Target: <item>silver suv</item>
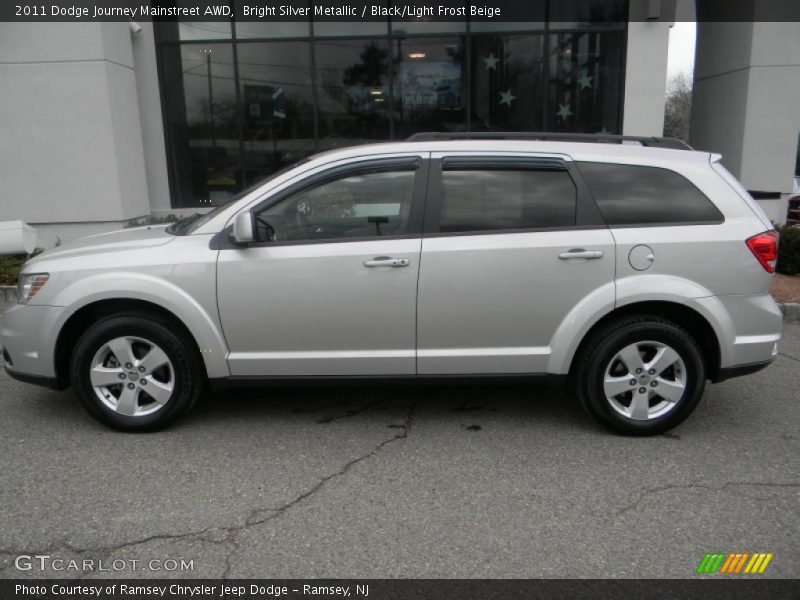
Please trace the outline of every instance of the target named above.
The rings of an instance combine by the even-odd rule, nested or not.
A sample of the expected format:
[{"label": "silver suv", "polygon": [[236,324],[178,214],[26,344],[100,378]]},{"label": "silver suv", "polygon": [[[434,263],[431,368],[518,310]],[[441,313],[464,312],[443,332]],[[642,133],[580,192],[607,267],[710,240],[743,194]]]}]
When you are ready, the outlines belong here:
[{"label": "silver suv", "polygon": [[428,379],[482,376],[500,379],[525,376],[569,384],[591,415],[618,432],[649,435],[673,428],[694,410],[706,384],[762,369],[777,356],[782,317],[769,292],[777,255],[777,232],[743,187],[720,165],[720,156],[683,149],[668,140],[525,135],[423,134],[403,142],[353,147],[320,154],[270,178],[225,206],[166,226],[151,226],[92,236],[45,252],[25,264],[17,304],[6,311],[1,334],[6,370],[15,378],[63,389],[71,384],[86,409],[105,424],[124,430],[152,430],[172,423],[193,405],[208,381],[212,387],[323,379]]}]

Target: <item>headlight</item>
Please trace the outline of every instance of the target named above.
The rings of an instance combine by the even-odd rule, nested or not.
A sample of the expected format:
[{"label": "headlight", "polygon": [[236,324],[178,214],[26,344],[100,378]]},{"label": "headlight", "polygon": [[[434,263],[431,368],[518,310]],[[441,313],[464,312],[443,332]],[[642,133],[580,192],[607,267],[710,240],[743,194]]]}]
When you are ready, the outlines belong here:
[{"label": "headlight", "polygon": [[28,304],[32,298],[36,295],[49,279],[49,274],[45,273],[36,273],[32,274],[21,274],[19,278],[18,289],[18,303],[23,304]]}]

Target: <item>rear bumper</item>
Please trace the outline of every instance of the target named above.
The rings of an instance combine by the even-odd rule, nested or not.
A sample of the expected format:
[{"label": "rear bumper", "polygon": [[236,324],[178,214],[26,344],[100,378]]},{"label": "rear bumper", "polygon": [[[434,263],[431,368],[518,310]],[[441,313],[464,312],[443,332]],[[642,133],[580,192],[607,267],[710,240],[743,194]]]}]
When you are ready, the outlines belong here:
[{"label": "rear bumper", "polygon": [[748,375],[762,370],[772,364],[772,360],[731,367],[720,368],[716,376],[710,381],[717,383],[733,378]]},{"label": "rear bumper", "polygon": [[719,342],[720,358],[719,365],[720,375],[730,370],[735,373],[739,370],[753,369],[758,370],[754,365],[767,365],[777,356],[783,322],[783,315],[771,295],[770,294],[714,296],[698,298],[689,301],[689,305],[705,316],[714,329]]}]

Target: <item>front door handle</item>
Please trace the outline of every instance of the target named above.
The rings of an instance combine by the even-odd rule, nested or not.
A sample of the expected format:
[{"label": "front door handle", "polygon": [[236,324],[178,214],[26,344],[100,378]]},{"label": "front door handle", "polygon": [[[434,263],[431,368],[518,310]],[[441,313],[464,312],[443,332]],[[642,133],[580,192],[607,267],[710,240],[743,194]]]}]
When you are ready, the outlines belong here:
[{"label": "front door handle", "polygon": [[386,256],[379,256],[369,260],[364,261],[363,265],[368,268],[377,267],[404,267],[409,266],[410,262],[409,258],[398,258]]},{"label": "front door handle", "polygon": [[577,248],[558,255],[559,259],[565,260],[576,259],[598,259],[604,257],[604,252],[599,250],[586,250],[581,248]]}]

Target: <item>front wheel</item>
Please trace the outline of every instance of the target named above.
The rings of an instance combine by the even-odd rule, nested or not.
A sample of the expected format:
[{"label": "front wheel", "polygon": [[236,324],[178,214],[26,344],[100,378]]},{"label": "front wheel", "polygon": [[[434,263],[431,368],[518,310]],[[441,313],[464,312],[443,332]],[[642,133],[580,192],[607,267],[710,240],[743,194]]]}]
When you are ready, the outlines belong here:
[{"label": "front wheel", "polygon": [[140,313],[132,313],[105,318],[92,325],[77,343],[71,362],[71,378],[76,393],[83,405],[92,416],[112,428],[128,431],[151,431],[167,427],[192,406],[202,390],[203,374],[191,340],[180,334],[172,324],[155,315]]},{"label": "front wheel", "polygon": [[652,435],[669,430],[687,418],[697,405],[703,393],[705,378],[704,362],[698,344],[688,332],[673,322],[658,317],[641,315],[627,318],[611,323],[592,336],[578,358],[576,373],[577,393],[585,409],[602,424],[615,431],[631,435]]}]

